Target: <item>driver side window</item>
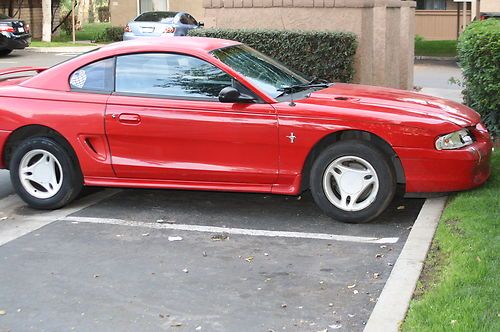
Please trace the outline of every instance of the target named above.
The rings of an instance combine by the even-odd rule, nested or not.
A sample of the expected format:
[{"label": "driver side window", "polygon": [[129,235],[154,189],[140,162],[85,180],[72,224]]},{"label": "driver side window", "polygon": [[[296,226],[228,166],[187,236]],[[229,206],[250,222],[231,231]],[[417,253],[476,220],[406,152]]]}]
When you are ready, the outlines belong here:
[{"label": "driver side window", "polygon": [[142,53],[121,56],[117,57],[116,66],[116,92],[123,94],[134,94],[158,96],[180,99],[196,99],[217,100],[219,93],[224,87],[232,86],[232,77],[212,64],[192,56],[169,53]]}]

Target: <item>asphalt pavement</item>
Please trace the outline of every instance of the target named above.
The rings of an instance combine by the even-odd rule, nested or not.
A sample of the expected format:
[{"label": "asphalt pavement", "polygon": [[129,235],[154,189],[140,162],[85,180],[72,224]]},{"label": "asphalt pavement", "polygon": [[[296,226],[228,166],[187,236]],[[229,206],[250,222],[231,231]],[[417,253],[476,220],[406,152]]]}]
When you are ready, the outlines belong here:
[{"label": "asphalt pavement", "polygon": [[[87,190],[72,205],[56,211],[37,211],[29,208],[12,193],[7,171],[0,171],[0,331],[46,331],[87,330],[152,331],[165,330],[192,331],[362,331],[402,249],[423,203],[422,199],[396,199],[385,213],[372,223],[364,225],[341,224],[327,217],[317,208],[308,192],[299,197],[256,194],[164,190]],[[0,58],[0,67],[24,65],[48,66],[69,58],[75,54],[16,52],[10,57]]]}]

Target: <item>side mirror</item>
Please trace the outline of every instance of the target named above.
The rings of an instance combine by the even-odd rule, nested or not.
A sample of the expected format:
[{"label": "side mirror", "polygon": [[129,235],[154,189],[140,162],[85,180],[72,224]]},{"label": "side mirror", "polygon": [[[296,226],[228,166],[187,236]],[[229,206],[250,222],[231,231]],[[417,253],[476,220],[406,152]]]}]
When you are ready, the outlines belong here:
[{"label": "side mirror", "polygon": [[253,97],[243,94],[241,94],[238,90],[233,87],[228,86],[222,89],[219,94],[219,101],[225,103],[252,103],[256,101]]},{"label": "side mirror", "polygon": [[204,22],[198,22],[198,26],[200,27],[204,27],[205,26]]}]

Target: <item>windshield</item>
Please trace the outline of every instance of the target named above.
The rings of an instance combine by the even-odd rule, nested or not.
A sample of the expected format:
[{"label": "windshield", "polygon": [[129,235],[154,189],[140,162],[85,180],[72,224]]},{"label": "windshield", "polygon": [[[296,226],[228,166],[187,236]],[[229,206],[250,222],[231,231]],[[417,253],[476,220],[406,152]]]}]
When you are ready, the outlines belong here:
[{"label": "windshield", "polygon": [[237,45],[215,50],[212,53],[214,56],[237,72],[245,76],[249,81],[274,98],[284,94],[282,88],[295,85],[307,84],[308,80],[299,74],[292,71],[276,61],[245,45]]},{"label": "windshield", "polygon": [[177,12],[147,12],[142,14],[135,19],[135,21],[146,22],[165,22],[163,23],[173,22],[173,18],[179,13]]}]

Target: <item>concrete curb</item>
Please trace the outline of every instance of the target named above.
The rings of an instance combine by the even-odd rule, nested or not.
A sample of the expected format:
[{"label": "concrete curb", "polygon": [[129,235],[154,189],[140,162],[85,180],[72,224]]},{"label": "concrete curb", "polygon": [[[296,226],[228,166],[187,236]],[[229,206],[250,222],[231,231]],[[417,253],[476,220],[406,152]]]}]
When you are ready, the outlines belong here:
[{"label": "concrete curb", "polygon": [[427,56],[415,56],[414,59],[417,60],[425,60],[442,61],[455,61],[455,62],[459,59],[456,57],[445,57]]},{"label": "concrete curb", "polygon": [[396,262],[394,267],[367,323],[364,332],[397,332],[406,315],[407,310],[421,272],[436,229],[448,197],[442,197],[440,198],[431,198],[426,200],[417,218],[400,255]]},{"label": "concrete curb", "polygon": [[68,46],[66,47],[27,47],[26,50],[29,51],[39,53],[81,53],[91,51],[101,46]]}]

